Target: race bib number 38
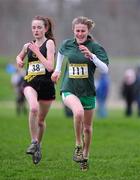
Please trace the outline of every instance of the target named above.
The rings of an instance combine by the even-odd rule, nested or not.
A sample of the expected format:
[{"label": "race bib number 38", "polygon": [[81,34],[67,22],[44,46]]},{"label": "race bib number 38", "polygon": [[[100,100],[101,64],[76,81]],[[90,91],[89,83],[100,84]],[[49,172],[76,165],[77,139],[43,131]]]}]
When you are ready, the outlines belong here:
[{"label": "race bib number 38", "polygon": [[28,75],[40,75],[45,74],[45,68],[43,64],[41,63],[39,62],[41,61],[34,61],[29,63],[28,71]]},{"label": "race bib number 38", "polygon": [[69,64],[69,78],[88,78],[88,68],[87,64]]}]

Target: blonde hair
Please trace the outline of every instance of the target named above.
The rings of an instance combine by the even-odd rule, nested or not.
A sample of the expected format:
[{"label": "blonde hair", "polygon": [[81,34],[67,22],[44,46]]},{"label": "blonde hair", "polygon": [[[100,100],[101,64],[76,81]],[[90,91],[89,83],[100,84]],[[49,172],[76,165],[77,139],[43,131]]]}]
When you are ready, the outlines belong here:
[{"label": "blonde hair", "polygon": [[72,29],[74,29],[74,26],[77,24],[82,24],[87,25],[88,29],[91,30],[95,27],[95,22],[93,20],[83,16],[79,16],[79,17],[74,18],[72,22]]}]

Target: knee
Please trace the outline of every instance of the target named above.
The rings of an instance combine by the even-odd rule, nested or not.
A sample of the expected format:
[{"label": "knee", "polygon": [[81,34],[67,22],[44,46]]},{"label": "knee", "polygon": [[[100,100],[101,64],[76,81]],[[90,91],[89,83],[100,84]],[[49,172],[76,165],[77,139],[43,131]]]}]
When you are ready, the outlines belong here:
[{"label": "knee", "polygon": [[92,127],[91,126],[88,126],[84,127],[84,133],[89,134],[93,133],[92,132]]},{"label": "knee", "polygon": [[44,121],[39,121],[38,124],[39,127],[42,128],[44,127]]},{"label": "knee", "polygon": [[30,108],[30,112],[35,115],[38,113],[38,109],[37,106],[32,107]]},{"label": "knee", "polygon": [[44,123],[45,117],[45,116],[41,114],[39,114],[38,119],[38,125],[41,129],[42,128],[45,126],[45,121]]},{"label": "knee", "polygon": [[81,110],[77,110],[74,114],[75,119],[78,121],[79,119],[79,121],[83,120],[84,116],[84,110],[80,109]]}]

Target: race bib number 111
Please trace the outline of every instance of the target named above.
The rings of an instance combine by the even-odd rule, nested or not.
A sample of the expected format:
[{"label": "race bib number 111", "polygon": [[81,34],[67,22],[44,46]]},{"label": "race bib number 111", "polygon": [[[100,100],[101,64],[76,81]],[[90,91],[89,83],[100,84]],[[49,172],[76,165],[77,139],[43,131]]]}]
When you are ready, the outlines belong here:
[{"label": "race bib number 111", "polygon": [[87,64],[69,64],[69,78],[88,78],[88,68]]}]

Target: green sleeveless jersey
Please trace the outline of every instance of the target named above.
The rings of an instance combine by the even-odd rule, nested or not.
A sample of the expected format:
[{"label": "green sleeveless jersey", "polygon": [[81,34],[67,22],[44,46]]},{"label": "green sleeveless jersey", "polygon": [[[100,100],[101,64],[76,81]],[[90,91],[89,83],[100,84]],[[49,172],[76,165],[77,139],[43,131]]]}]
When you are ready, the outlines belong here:
[{"label": "green sleeveless jersey", "polygon": [[[60,53],[65,56],[65,60],[67,60],[66,67],[65,69],[61,87],[61,92],[70,92],[73,94],[74,94],[79,97],[88,96],[94,96],[96,95],[94,81],[94,74],[96,67],[94,63],[89,59],[85,57],[83,53],[80,51],[77,43],[75,39],[68,39],[63,42],[59,50]],[[109,62],[108,59],[107,55],[103,47],[101,47],[101,46],[90,39],[83,43],[83,45],[84,45],[94,54],[102,61],[108,65]]]}]

